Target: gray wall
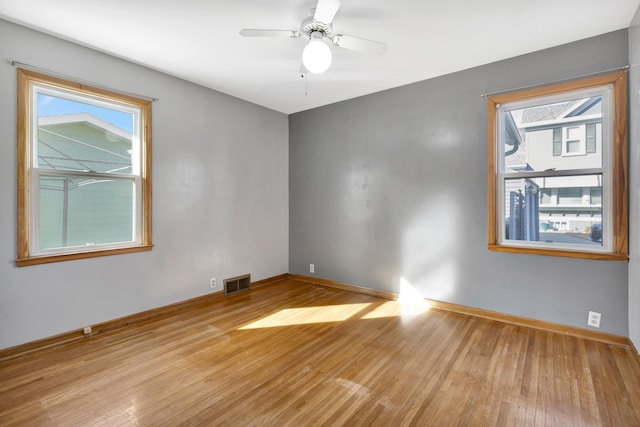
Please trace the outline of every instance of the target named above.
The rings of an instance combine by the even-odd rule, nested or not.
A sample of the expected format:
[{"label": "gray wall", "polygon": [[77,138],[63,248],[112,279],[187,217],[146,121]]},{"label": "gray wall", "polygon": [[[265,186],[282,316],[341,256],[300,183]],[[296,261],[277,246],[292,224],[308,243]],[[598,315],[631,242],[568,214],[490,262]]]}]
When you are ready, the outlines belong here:
[{"label": "gray wall", "polygon": [[629,75],[630,132],[630,163],[629,167],[630,177],[630,251],[629,274],[629,336],[640,351],[640,122],[638,118],[640,113],[640,7],[636,13],[629,30],[629,55],[630,71]]},{"label": "gray wall", "polygon": [[1,20],[0,25],[0,59],[11,58],[119,89],[161,98],[154,106],[154,250],[150,252],[20,268],[15,267],[16,188],[15,69],[6,63],[0,64],[0,178],[5,184],[0,191],[0,288],[0,349],[208,293],[209,277],[223,278],[251,271],[255,280],[287,272],[309,274],[308,263],[315,263],[317,276],[383,290],[399,291],[402,277],[425,297],[576,326],[585,327],[588,309],[603,312],[602,331],[631,336],[637,347],[640,343],[640,270],[638,221],[640,198],[639,124],[632,121],[631,261],[627,275],[627,264],[492,253],[486,252],[486,103],[481,93],[539,83],[624,65],[630,53],[633,66],[631,74],[632,116],[638,111],[640,43],[637,14],[630,32],[621,31],[290,116],[287,130],[287,116]]},{"label": "gray wall", "polygon": [[424,297],[585,328],[589,309],[602,312],[601,331],[623,335],[628,334],[628,275],[626,263],[495,253],[487,252],[487,104],[480,94],[566,78],[626,65],[628,58],[628,33],[623,30],[590,39],[292,115],[289,122],[290,186],[290,272],[309,275],[309,263],[315,263],[315,276],[376,289],[399,292],[401,282],[407,283]]},{"label": "gray wall", "polygon": [[[257,280],[286,272],[288,264],[288,123],[287,116],[49,36],[0,20],[0,182],[0,312],[0,349],[205,294],[209,292],[209,278],[221,279],[248,272]],[[149,252],[18,268],[14,266],[16,251],[16,71],[4,59],[11,58],[110,87],[161,98],[153,106],[153,224],[155,248]]]}]

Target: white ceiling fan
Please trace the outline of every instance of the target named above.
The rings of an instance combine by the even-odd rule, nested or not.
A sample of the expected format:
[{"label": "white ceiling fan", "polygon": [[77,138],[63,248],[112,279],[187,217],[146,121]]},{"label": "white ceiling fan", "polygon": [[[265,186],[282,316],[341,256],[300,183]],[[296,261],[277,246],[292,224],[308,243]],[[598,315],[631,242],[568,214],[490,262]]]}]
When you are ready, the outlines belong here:
[{"label": "white ceiling fan", "polygon": [[298,30],[252,29],[242,29],[239,34],[245,37],[286,37],[293,38],[304,37],[310,41],[303,51],[301,72],[322,73],[328,69],[332,59],[331,50],[324,40],[329,40],[335,46],[366,53],[380,55],[386,51],[386,43],[361,38],[342,34],[334,34],[332,22],[341,4],[338,0],[318,0],[316,8],[309,9]]}]

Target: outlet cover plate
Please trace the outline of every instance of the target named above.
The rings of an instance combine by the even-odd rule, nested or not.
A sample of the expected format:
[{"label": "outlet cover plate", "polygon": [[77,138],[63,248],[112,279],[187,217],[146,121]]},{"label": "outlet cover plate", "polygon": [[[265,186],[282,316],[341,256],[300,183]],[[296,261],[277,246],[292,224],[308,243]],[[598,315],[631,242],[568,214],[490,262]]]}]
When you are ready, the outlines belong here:
[{"label": "outlet cover plate", "polygon": [[589,311],[588,323],[588,326],[590,326],[598,328],[600,327],[601,317],[601,313],[592,311]]}]

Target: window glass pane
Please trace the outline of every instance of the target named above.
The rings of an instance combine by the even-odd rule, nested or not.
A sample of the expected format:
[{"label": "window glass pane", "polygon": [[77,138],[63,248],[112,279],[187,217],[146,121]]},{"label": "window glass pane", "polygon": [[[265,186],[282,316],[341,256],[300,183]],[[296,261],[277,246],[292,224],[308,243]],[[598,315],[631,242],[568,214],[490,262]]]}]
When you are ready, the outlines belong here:
[{"label": "window glass pane", "polygon": [[132,242],[134,238],[132,213],[134,196],[134,182],[128,179],[114,180],[56,176],[49,176],[42,174],[39,179],[40,200],[39,205],[39,249],[46,249],[109,243]]},{"label": "window glass pane", "polygon": [[590,195],[602,192],[602,175],[595,175],[542,178],[520,178],[506,179],[504,199],[505,213],[505,239],[510,240],[519,240],[554,244],[573,245],[602,246],[602,204],[594,204]]},{"label": "window glass pane", "polygon": [[559,204],[565,205],[574,204],[582,204],[582,188],[578,187],[566,187],[564,188],[558,188],[558,200]]},{"label": "window glass pane", "polygon": [[135,115],[131,112],[120,111],[106,106],[96,105],[64,98],[62,94],[55,96],[51,94],[37,93],[37,167],[42,169],[99,172],[104,173],[133,174],[132,155],[132,143]]},{"label": "window glass pane", "polygon": [[568,140],[566,145],[566,149],[567,153],[579,153],[581,150],[581,141],[579,140]]},{"label": "window glass pane", "polygon": [[600,187],[592,187],[590,190],[590,201],[591,205],[602,205],[602,188]]},{"label": "window glass pane", "polygon": [[553,193],[551,189],[541,188],[539,189],[540,199],[540,203],[543,204],[547,204],[545,205],[551,204],[553,199],[552,198]]},{"label": "window glass pane", "polygon": [[[508,173],[534,171],[602,168],[602,150],[596,148],[602,144],[602,96],[578,97],[572,99],[568,94],[569,99],[551,103],[540,100],[540,104],[535,104],[522,108],[510,108],[508,104],[500,108],[502,126],[501,133],[501,142],[503,146],[503,170]],[[564,153],[561,149],[564,142]],[[588,143],[589,149],[585,150]]]},{"label": "window glass pane", "polygon": [[578,140],[578,141],[582,138],[581,127],[577,126],[570,126],[566,127],[567,140]]},{"label": "window glass pane", "polygon": [[554,128],[553,131],[553,156],[560,156],[562,153],[562,128]]},{"label": "window glass pane", "polygon": [[586,125],[586,153],[594,153],[597,151],[596,132],[596,123],[591,123]]}]

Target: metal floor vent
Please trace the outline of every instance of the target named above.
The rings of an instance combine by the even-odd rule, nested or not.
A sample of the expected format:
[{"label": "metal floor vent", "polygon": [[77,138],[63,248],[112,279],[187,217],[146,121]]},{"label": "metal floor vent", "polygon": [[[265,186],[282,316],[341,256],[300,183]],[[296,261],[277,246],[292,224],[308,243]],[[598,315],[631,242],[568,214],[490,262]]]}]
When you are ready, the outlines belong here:
[{"label": "metal floor vent", "polygon": [[224,281],[224,290],[225,296],[241,292],[250,289],[251,278],[250,274],[244,275],[226,279]]}]

